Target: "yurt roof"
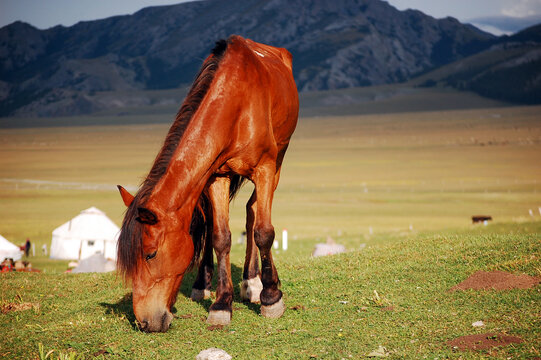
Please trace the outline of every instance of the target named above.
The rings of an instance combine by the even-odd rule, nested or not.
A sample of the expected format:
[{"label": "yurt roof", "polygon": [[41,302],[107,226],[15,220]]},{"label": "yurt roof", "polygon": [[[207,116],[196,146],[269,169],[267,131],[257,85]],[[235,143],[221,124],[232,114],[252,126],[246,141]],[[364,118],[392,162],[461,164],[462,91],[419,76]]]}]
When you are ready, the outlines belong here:
[{"label": "yurt roof", "polygon": [[118,236],[119,228],[114,222],[107,217],[105,213],[95,207],[91,207],[80,212],[81,213],[69,221],[60,226],[53,231],[53,236],[66,237],[77,239],[88,239],[101,240],[114,239]]},{"label": "yurt roof", "polygon": [[17,260],[21,258],[23,252],[19,249],[19,247],[13,244],[6,239],[1,235],[0,236],[0,262],[4,260],[4,258],[12,258],[15,260]]}]

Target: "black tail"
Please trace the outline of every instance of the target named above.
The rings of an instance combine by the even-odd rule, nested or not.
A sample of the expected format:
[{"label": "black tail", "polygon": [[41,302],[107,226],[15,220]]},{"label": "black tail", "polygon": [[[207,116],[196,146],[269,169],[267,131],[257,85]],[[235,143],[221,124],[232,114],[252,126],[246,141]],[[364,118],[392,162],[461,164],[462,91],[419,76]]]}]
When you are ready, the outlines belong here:
[{"label": "black tail", "polygon": [[[188,271],[199,265],[202,254],[205,248],[205,242],[210,239],[212,231],[212,204],[205,190],[201,195],[192,216],[192,220],[190,228],[190,233],[192,237],[194,248],[194,255]],[[239,175],[234,175],[231,179],[229,193],[229,198],[231,202],[244,183],[245,179]]]},{"label": "black tail", "polygon": [[235,175],[231,178],[229,194],[230,194],[230,201],[232,201],[244,183],[246,179],[239,175]]}]

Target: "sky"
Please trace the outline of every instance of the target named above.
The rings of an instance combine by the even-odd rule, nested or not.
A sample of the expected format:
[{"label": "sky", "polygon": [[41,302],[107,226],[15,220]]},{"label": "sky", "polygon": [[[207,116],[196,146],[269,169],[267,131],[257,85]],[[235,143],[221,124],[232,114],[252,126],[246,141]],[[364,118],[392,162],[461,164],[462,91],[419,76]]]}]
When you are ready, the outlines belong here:
[{"label": "sky", "polygon": [[[144,7],[173,4],[188,1],[178,0],[0,0],[0,28],[17,20],[29,23],[38,28],[43,29],[58,25],[70,26],[80,21],[98,19],[116,15],[132,14]],[[541,0],[385,0],[400,10],[411,8],[420,10],[425,13],[437,18],[452,16],[463,22],[472,22],[477,25],[472,19],[499,16],[507,16],[518,18],[536,15],[541,17]],[[489,31],[498,32],[498,29],[485,28]]]},{"label": "sky", "polygon": [[524,17],[541,14],[541,0],[386,0],[401,11],[408,8],[417,9],[437,18],[452,16],[462,21],[466,21],[477,18],[491,16],[499,16]]},{"label": "sky", "polygon": [[[427,14],[437,18],[442,18],[448,16],[454,17],[464,23],[471,23],[481,29],[496,35],[508,34],[520,30],[525,27],[533,25],[541,22],[541,0],[385,0],[399,10],[412,9],[417,9]],[[499,21],[486,18],[497,18],[499,17],[510,17],[505,21]]]},{"label": "sky", "polygon": [[0,27],[4,26],[18,20],[26,22],[40,29],[44,29],[59,25],[70,26],[80,21],[84,21],[100,19],[112,16],[132,14],[144,7],[175,4],[188,1],[178,0],[0,0]]}]

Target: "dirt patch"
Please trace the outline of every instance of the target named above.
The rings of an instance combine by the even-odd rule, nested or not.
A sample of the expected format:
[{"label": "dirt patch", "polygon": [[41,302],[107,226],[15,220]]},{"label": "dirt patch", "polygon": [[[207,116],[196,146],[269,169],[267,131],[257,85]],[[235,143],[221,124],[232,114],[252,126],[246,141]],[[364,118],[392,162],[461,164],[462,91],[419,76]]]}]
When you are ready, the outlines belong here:
[{"label": "dirt patch", "polygon": [[37,303],[6,303],[1,306],[1,313],[4,314],[14,311],[21,311],[28,310],[34,308],[38,310],[39,310],[41,304]]},{"label": "dirt patch", "polygon": [[194,315],[190,314],[183,314],[175,316],[181,319],[190,319],[194,317]]},{"label": "dirt patch", "polygon": [[449,341],[447,341],[447,345],[458,349],[462,351],[467,350],[483,350],[490,349],[495,347],[504,346],[514,343],[518,344],[524,341],[520,338],[515,336],[511,336],[499,334],[489,333],[479,334],[463,336]]},{"label": "dirt patch", "polygon": [[540,278],[527,275],[516,275],[501,271],[493,271],[489,272],[481,271],[477,271],[464,281],[450,289],[452,291],[472,289],[475,290],[498,290],[521,289],[526,289],[534,287],[541,282]]}]

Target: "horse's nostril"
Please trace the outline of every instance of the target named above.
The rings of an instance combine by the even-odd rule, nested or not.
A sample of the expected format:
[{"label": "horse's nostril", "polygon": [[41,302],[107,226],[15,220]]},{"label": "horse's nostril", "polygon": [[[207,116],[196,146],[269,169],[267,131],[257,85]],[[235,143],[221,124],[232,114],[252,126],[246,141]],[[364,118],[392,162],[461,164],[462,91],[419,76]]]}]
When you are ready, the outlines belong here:
[{"label": "horse's nostril", "polygon": [[161,321],[161,330],[162,332],[166,332],[169,329],[170,325],[171,322],[167,311],[163,313]]},{"label": "horse's nostril", "polygon": [[148,327],[148,321],[144,320],[139,323],[140,330],[145,331]]}]

